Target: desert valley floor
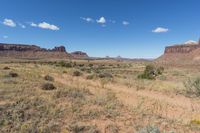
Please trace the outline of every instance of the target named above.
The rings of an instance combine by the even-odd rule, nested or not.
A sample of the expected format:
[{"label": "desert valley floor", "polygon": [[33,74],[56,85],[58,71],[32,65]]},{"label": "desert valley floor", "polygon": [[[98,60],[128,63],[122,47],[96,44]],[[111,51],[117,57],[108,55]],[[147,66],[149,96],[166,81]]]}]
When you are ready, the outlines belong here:
[{"label": "desert valley floor", "polygon": [[105,60],[69,60],[61,61],[57,60],[51,61],[31,61],[17,60],[9,61],[5,59],[1,61],[0,67],[1,71],[0,76],[0,132],[19,132],[23,133],[32,132],[39,132],[43,133],[50,132],[77,133],[148,133],[148,131],[159,133],[159,131],[164,133],[196,133],[200,132],[200,100],[198,96],[188,93],[185,86],[186,81],[190,78],[197,77],[200,73],[200,66],[168,66],[164,65],[164,71],[162,75],[157,76],[155,80],[139,79],[138,77],[144,70],[146,65],[154,63],[150,61],[127,61]]}]

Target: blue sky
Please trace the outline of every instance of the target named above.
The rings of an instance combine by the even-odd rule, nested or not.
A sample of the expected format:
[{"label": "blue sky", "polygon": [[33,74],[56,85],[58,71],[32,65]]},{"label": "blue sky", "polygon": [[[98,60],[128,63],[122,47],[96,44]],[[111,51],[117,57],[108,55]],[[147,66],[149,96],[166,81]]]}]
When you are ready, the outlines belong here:
[{"label": "blue sky", "polygon": [[110,56],[115,57],[119,55],[123,57],[136,58],[156,58],[162,54],[166,45],[184,42],[190,40],[198,40],[200,36],[200,7],[199,9],[200,1],[198,0],[0,0],[0,42],[11,43],[15,43],[36,44],[42,47],[49,48],[59,45],[64,45],[68,52],[79,50],[87,52],[90,56],[101,57]]}]

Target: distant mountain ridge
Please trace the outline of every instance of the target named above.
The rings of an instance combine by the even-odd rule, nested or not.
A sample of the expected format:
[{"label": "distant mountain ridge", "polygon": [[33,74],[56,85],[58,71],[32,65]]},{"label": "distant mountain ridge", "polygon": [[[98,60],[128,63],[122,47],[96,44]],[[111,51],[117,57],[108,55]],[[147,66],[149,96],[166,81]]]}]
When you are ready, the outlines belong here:
[{"label": "distant mountain ridge", "polygon": [[[78,57],[76,55],[76,53],[72,54],[68,53],[65,48],[66,47],[62,46],[55,47],[52,49],[48,49],[42,48],[36,45],[18,44],[14,44],[0,43],[0,56],[3,57],[23,58],[59,58],[61,59],[66,58],[83,58],[86,56],[82,54],[78,54]],[[86,53],[79,51],[79,52],[83,53],[87,55]]]}]

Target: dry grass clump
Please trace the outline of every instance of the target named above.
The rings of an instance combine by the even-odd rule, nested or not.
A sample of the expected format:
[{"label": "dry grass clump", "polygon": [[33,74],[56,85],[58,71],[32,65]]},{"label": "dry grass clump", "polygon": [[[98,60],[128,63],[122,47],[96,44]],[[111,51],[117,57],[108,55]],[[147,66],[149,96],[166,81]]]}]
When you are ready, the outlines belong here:
[{"label": "dry grass clump", "polygon": [[110,91],[108,91],[105,95],[101,95],[96,97],[93,102],[94,102],[94,104],[99,106],[103,108],[103,112],[104,112],[103,114],[108,118],[112,118],[116,117],[120,115],[120,111],[122,107],[123,109],[123,104],[121,104],[121,103],[117,98],[115,94],[116,93],[114,93]]},{"label": "dry grass clump", "polygon": [[53,85],[55,84],[49,83],[48,82],[43,84],[42,85],[42,89],[45,90],[55,90],[57,88]]},{"label": "dry grass clump", "polygon": [[86,79],[89,80],[91,80],[95,78],[95,75],[93,74],[89,74],[91,75],[87,75]]},{"label": "dry grass clump", "polygon": [[139,130],[138,133],[160,133],[160,131],[158,127],[149,125]]},{"label": "dry grass clump", "polygon": [[105,73],[101,73],[97,76],[100,78],[113,78],[112,74],[111,73],[103,72]]},{"label": "dry grass clump", "polygon": [[45,80],[53,82],[54,80],[54,78],[52,76],[48,75],[44,76],[44,78]]},{"label": "dry grass clump", "polygon": [[57,66],[65,67],[70,68],[72,67],[72,63],[70,62],[61,61],[57,63]]},{"label": "dry grass clump", "polygon": [[186,81],[184,83],[186,95],[191,96],[195,96],[199,97],[200,95],[200,78],[197,78],[193,79],[189,79]]},{"label": "dry grass clump", "polygon": [[62,113],[59,108],[55,108],[56,105],[42,98],[37,97],[33,98],[24,97],[19,99],[16,102],[7,104],[3,106],[0,106],[0,111],[1,109],[0,116],[0,132],[4,133],[9,132],[18,132],[22,133],[33,132],[37,133],[40,132],[60,132],[60,125],[56,123],[58,122],[57,120],[61,118],[62,114]]},{"label": "dry grass clump", "polygon": [[68,128],[70,129],[67,129],[73,133],[100,133],[100,129],[99,131],[96,126],[88,125],[75,124],[71,124]]},{"label": "dry grass clump", "polygon": [[77,77],[82,75],[82,73],[80,71],[76,70],[73,72],[73,76],[77,76]]},{"label": "dry grass clump", "polygon": [[119,127],[118,126],[113,124],[109,124],[106,128],[105,131],[106,129],[106,133],[119,133]]},{"label": "dry grass clump", "polygon": [[73,100],[76,99],[80,99],[84,100],[87,96],[92,94],[88,89],[84,88],[69,88],[60,90],[56,93],[56,97],[59,98],[63,97],[68,98]]}]

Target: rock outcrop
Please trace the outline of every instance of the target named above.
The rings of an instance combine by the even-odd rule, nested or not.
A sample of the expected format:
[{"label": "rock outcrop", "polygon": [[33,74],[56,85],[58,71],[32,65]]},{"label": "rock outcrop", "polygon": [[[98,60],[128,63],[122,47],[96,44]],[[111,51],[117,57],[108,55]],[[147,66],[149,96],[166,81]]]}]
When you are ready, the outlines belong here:
[{"label": "rock outcrop", "polygon": [[54,47],[56,48],[50,49],[40,48],[39,46],[33,45],[14,44],[10,44],[0,43],[0,56],[2,57],[6,57],[23,58],[66,58],[71,57],[71,55],[67,53],[64,46]]},{"label": "rock outcrop", "polygon": [[56,47],[52,49],[52,51],[57,52],[66,52],[66,50],[64,46],[58,46],[60,47]]},{"label": "rock outcrop", "polygon": [[200,41],[198,42],[187,41],[189,42],[182,44],[178,45],[168,46],[165,48],[165,51],[163,55],[156,60],[157,61],[164,63],[171,63],[178,64],[182,63],[187,64],[185,63],[190,64],[195,62],[195,63],[199,62],[200,64]]},{"label": "rock outcrop", "polygon": [[76,52],[72,52],[71,55],[75,58],[88,58],[89,56],[88,57],[87,53],[80,51],[74,51]]},{"label": "rock outcrop", "polygon": [[196,44],[186,45],[185,43],[184,45],[180,45],[170,46],[166,47],[165,50],[164,54],[173,53],[189,53],[196,49],[200,48],[200,45]]}]

